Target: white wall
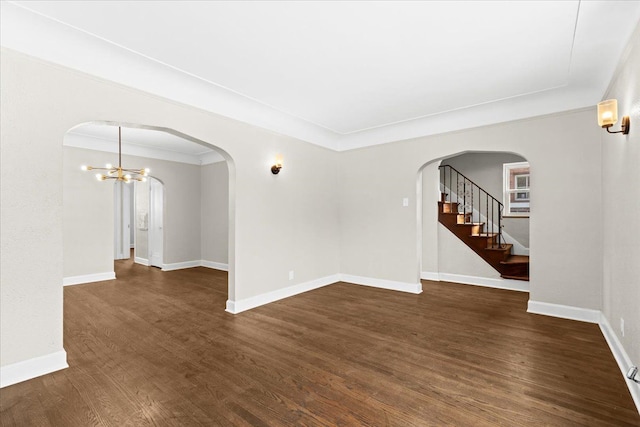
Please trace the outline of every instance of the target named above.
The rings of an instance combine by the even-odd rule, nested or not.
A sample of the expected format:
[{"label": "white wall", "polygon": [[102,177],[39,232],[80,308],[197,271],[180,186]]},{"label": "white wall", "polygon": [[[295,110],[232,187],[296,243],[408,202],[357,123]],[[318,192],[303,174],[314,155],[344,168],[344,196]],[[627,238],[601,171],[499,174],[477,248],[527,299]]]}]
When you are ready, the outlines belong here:
[{"label": "white wall", "polygon": [[83,165],[103,166],[108,162],[113,162],[113,158],[102,152],[63,147],[62,173],[63,177],[63,274],[65,278],[77,276],[114,272],[114,182],[98,182],[93,173],[79,169]]},{"label": "white wall", "polygon": [[[602,166],[602,193],[604,249],[603,258],[604,273],[603,284],[603,309],[606,317],[633,363],[640,365],[640,159],[640,26],[638,26],[621,60],[616,74],[608,91],[602,99],[616,98],[618,102],[618,114],[620,118],[624,115],[630,115],[631,125],[629,135],[610,134],[600,130]],[[621,317],[625,323],[625,333],[623,337],[620,327]],[[620,122],[612,129],[619,130]],[[595,114],[591,120],[596,121]]]},{"label": "white wall", "polygon": [[[78,124],[100,120],[168,128],[221,148],[230,164],[230,192],[231,198],[229,299],[235,301],[335,274],[339,271],[337,183],[338,169],[338,153],[298,140],[173,102],[26,56],[7,49],[2,49],[0,74],[1,80],[1,206],[2,212],[0,309],[2,320],[0,327],[0,365],[3,366],[62,351],[63,206],[63,138],[67,131]],[[278,176],[272,175],[269,168],[276,153],[282,153],[286,165]],[[177,247],[166,255],[174,261],[185,248]],[[288,280],[288,270],[295,270],[295,280]],[[200,224],[198,208],[196,223]]]},{"label": "white wall", "polygon": [[[601,309],[602,251],[602,234],[598,226],[601,221],[601,196],[600,130],[594,122],[594,108],[569,112],[404,141],[344,152],[340,159],[342,166],[340,192],[342,273],[413,283],[418,281],[418,259],[416,239],[420,233],[416,225],[416,181],[419,169],[427,163],[468,151],[518,152],[530,162],[533,177],[532,192],[537,196],[532,200],[530,224],[530,299],[537,301],[595,309]],[[579,184],[572,190],[572,206],[580,206],[580,215],[562,215],[566,202],[566,189],[557,182],[574,182]],[[422,234],[424,241],[438,240],[437,229],[424,227]],[[571,163],[565,160],[575,158],[575,153],[580,153],[580,162]],[[403,197],[410,197],[410,207],[402,207]]]},{"label": "white wall", "polygon": [[228,169],[225,161],[201,166],[201,260],[224,264],[228,264],[228,234],[229,200]]},{"label": "white wall", "polygon": [[418,224],[420,236],[419,245],[418,253],[422,255],[420,272],[439,273],[439,261],[438,256],[439,250],[438,237],[438,202],[440,201],[439,176],[439,161],[434,161],[424,167],[418,177],[418,191],[417,200],[422,199],[422,211],[417,213],[417,218],[423,220]]}]

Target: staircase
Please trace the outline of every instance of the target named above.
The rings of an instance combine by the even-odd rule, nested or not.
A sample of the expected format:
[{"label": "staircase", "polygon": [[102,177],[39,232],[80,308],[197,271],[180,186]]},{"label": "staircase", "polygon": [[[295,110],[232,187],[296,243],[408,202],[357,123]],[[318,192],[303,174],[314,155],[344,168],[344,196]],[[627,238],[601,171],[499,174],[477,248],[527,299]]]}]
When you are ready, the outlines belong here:
[{"label": "staircase", "polygon": [[529,256],[512,255],[513,245],[504,242],[502,234],[502,217],[503,205],[479,186],[449,165],[440,166],[441,188],[441,199],[438,203],[439,208],[438,215],[439,222],[447,228],[496,270],[500,273],[502,278],[529,281]]}]

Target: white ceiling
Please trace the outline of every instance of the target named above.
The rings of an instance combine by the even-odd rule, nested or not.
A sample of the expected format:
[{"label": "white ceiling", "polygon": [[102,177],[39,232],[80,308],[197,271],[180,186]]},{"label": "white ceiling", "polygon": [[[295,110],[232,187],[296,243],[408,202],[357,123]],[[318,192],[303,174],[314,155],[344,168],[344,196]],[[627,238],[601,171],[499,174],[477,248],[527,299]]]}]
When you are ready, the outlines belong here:
[{"label": "white ceiling", "polygon": [[243,2],[101,1],[81,2],[33,1],[2,3],[2,45],[163,96],[331,148],[341,150],[588,106],[600,101],[626,43],[640,18],[640,1],[494,1],[356,2]]},{"label": "white ceiling", "polygon": [[[136,156],[166,160],[199,165],[213,163],[224,160],[221,154],[208,147],[163,131],[141,128],[123,127],[121,135],[122,147],[122,153]],[[94,123],[89,123],[75,127],[68,132],[64,140],[64,145],[75,147],[114,153],[118,153],[118,127],[112,124]]]}]

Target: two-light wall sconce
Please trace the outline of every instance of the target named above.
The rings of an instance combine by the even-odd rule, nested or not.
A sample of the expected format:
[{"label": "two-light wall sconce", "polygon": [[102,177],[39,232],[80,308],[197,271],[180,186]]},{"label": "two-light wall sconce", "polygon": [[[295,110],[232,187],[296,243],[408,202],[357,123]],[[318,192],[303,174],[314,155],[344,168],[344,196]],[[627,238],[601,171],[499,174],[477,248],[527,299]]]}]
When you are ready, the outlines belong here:
[{"label": "two-light wall sconce", "polygon": [[630,120],[629,116],[622,116],[621,129],[622,130],[613,132],[608,129],[618,121],[617,100],[615,99],[611,99],[600,102],[597,106],[598,120],[598,125],[606,129],[608,133],[621,133],[625,135],[629,133],[630,125]]},{"label": "two-light wall sconce", "polygon": [[283,162],[282,155],[278,154],[276,157],[275,162],[275,164],[271,166],[271,172],[275,175],[279,173],[283,166]]}]

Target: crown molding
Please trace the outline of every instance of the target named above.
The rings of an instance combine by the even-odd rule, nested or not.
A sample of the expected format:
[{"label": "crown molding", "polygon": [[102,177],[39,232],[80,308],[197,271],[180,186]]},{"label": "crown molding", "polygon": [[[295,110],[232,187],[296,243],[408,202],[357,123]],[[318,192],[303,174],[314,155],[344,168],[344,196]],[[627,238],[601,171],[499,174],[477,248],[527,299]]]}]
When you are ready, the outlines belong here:
[{"label": "crown molding", "polygon": [[[196,165],[206,165],[215,163],[225,161],[223,157],[218,153],[214,151],[209,152],[198,155],[194,155],[133,144],[128,143],[122,147],[122,153],[128,155]],[[112,153],[118,153],[117,146],[113,141],[77,133],[70,131],[65,136],[63,143],[64,146]]]},{"label": "crown molding", "polygon": [[[83,72],[99,78],[159,96],[337,151],[341,151],[533,117],[593,106],[599,101],[613,75],[615,67],[625,47],[619,43],[615,49],[594,51],[588,41],[594,38],[608,39],[607,29],[613,28],[625,10],[619,8],[605,16],[600,16],[601,8],[594,3],[582,2],[576,28],[576,45],[572,54],[569,83],[563,86],[457,109],[346,134],[341,134],[311,122],[283,112],[261,102],[111,42],[28,9],[28,3],[22,4],[2,1],[0,41],[4,47],[59,65]],[[589,70],[595,56],[603,65],[596,73]],[[626,19],[620,33],[628,32],[629,37],[635,27],[628,29]],[[594,27],[595,20],[600,23]]]}]

